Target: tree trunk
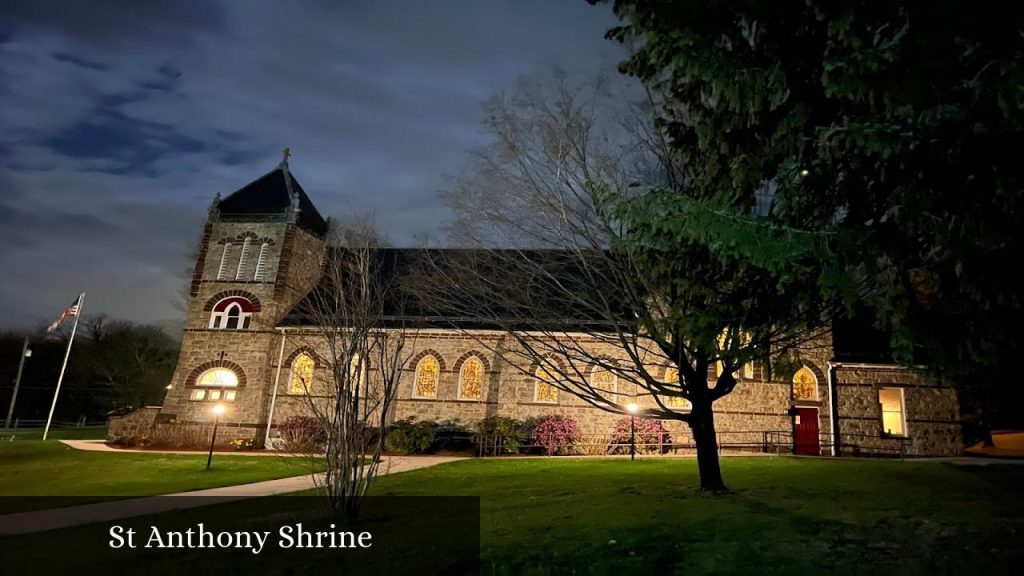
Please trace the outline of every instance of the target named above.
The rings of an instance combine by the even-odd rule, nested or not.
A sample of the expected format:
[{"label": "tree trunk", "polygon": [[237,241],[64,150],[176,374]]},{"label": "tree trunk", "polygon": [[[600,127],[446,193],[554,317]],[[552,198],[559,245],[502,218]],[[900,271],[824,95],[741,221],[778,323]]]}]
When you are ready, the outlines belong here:
[{"label": "tree trunk", "polygon": [[708,491],[723,491],[727,489],[722,478],[719,457],[717,436],[715,431],[713,405],[709,400],[701,400],[692,402],[692,408],[690,425],[696,445],[698,466],[700,479],[700,489]]}]

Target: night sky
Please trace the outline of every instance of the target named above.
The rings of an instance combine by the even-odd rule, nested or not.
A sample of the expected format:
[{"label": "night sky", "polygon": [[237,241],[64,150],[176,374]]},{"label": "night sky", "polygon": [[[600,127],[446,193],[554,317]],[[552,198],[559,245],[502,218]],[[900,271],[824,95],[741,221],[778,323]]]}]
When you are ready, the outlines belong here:
[{"label": "night sky", "polygon": [[607,5],[594,7],[578,0],[328,2],[176,0],[172,2],[7,0],[0,5],[0,317],[0,328],[33,326],[53,320],[83,289],[88,295],[84,312],[138,321],[166,321],[182,315],[172,304],[181,290],[186,250],[198,237],[205,212],[216,192],[226,195],[276,166],[286,145],[292,149],[291,170],[325,216],[371,212],[395,245],[416,245],[424,235],[438,245],[448,212],[437,198],[449,175],[457,174],[468,162],[467,150],[487,140],[480,126],[481,103],[496,92],[513,89],[519,76],[541,73],[553,66],[581,75],[613,70],[623,50],[602,36],[616,22]]}]

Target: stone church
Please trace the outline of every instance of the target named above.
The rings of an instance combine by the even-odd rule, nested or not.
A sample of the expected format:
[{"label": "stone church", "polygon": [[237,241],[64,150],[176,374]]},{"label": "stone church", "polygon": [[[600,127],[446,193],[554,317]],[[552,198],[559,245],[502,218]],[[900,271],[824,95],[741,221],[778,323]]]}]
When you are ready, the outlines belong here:
[{"label": "stone church", "polygon": [[[258,446],[277,437],[277,426],[291,415],[305,413],[303,382],[315,377],[317,356],[293,336],[304,327],[293,310],[321,280],[328,224],[288,168],[287,159],[275,169],[210,206],[191,283],[189,309],[179,361],[162,406],[144,408],[111,420],[108,441],[171,428],[208,426],[214,419],[212,407],[219,403],[227,407],[221,421],[220,441],[249,440]],[[771,379],[758,364],[745,365],[733,392],[716,403],[716,422],[722,447],[811,454],[938,456],[959,454],[962,444],[956,392],[927,381],[915,372],[896,366],[883,354],[835,326],[812,346],[800,351],[801,367],[787,380]],[[486,416],[501,415],[520,419],[554,413],[574,416],[586,435],[609,434],[620,415],[604,412],[521,371],[505,365],[486,343],[504,337],[499,331],[429,328],[419,330],[398,389],[393,417],[455,422],[468,427]],[[684,423],[667,421],[675,445],[693,445]]]}]

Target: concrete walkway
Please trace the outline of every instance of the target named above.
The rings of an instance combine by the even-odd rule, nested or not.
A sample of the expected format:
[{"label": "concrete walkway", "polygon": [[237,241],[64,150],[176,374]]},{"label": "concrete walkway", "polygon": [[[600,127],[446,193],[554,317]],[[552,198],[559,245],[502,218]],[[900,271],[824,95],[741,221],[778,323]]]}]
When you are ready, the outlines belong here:
[{"label": "concrete walkway", "polygon": [[[295,477],[157,496],[134,498],[67,507],[0,515],[0,536],[25,534],[172,511],[259,497],[309,490],[317,486],[322,476],[303,475]],[[428,456],[396,456],[383,458],[377,476],[399,473],[464,459],[460,457]],[[115,452],[122,451],[117,449],[109,449]]]},{"label": "concrete walkway", "polygon": [[[106,444],[104,440],[60,440],[60,442],[72,448],[83,451],[126,453],[169,454],[180,454],[184,455],[207,454],[208,450],[167,450],[124,448],[116,447]],[[308,456],[308,454],[301,454],[282,452],[270,450],[231,450],[217,449],[213,452],[217,454],[247,456],[275,456],[279,457]]]}]

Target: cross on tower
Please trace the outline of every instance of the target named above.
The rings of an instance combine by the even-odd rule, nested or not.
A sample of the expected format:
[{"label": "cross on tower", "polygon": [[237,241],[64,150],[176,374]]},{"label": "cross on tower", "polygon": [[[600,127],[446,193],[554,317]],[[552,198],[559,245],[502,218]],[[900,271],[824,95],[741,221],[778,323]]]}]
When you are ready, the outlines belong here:
[{"label": "cross on tower", "polygon": [[290,148],[286,146],[283,150],[283,158],[282,163],[287,163],[291,155]]}]

